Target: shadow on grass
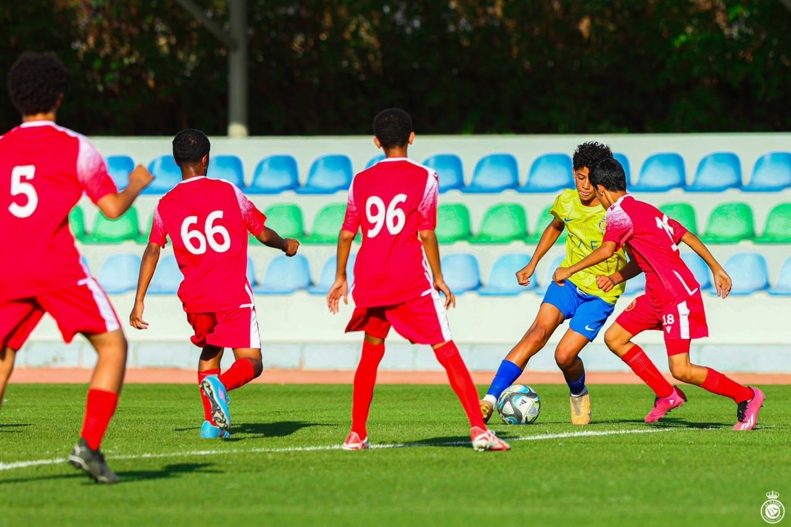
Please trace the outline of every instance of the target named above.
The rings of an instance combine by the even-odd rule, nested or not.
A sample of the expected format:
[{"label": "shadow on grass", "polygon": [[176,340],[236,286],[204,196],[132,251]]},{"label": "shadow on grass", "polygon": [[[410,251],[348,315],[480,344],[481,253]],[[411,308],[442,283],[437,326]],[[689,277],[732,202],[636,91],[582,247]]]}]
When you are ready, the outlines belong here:
[{"label": "shadow on grass", "polygon": [[[222,471],[207,469],[213,465],[210,463],[180,463],[168,465],[160,470],[130,471],[125,471],[117,472],[121,484],[147,480],[166,479],[175,477],[179,477],[183,474],[200,473],[222,473]],[[45,481],[70,480],[82,480],[85,485],[95,485],[96,483],[91,480],[89,476],[81,471],[74,470],[67,474],[56,474],[22,478],[6,479],[0,480],[0,485],[22,483],[31,483]],[[62,466],[66,466],[65,459]]]},{"label": "shadow on grass", "polygon": [[588,426],[597,425],[603,425],[626,424],[641,425],[647,429],[656,428],[663,428],[682,429],[686,428],[695,429],[718,429],[724,427],[731,427],[732,424],[716,422],[698,422],[690,421],[680,418],[667,417],[656,423],[646,423],[641,419],[614,419],[592,423]]},{"label": "shadow on grass", "polygon": [[[247,439],[251,439],[251,437],[239,438],[234,437],[237,434],[251,435],[255,438],[267,437],[269,438],[289,436],[304,428],[323,426],[335,426],[329,424],[315,423],[299,421],[280,421],[282,422],[264,423],[240,423],[231,427],[231,433],[232,437],[225,441],[231,441]],[[201,428],[197,427],[179,428],[174,429],[177,432],[186,432],[197,433]]]},{"label": "shadow on grass", "polygon": [[33,424],[25,423],[0,423],[0,433],[20,433],[24,431],[17,428],[29,427]]}]

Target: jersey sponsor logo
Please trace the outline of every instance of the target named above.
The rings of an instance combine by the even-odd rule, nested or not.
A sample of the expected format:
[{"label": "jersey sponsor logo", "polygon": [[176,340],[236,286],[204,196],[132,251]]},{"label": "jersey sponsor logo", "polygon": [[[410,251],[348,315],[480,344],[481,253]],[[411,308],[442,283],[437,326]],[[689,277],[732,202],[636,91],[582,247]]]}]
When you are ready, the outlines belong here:
[{"label": "jersey sponsor logo", "polygon": [[603,234],[606,230],[606,217],[604,218],[602,218],[598,224],[598,227],[599,229]]}]

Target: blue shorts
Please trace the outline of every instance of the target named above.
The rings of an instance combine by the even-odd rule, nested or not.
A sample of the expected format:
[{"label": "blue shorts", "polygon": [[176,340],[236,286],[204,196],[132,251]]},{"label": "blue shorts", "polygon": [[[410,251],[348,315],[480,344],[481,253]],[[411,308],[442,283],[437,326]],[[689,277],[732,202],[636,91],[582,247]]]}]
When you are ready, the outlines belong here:
[{"label": "blue shorts", "polygon": [[599,297],[585,293],[567,279],[565,285],[561,286],[552,281],[545,294],[543,302],[555,306],[561,312],[565,319],[571,319],[570,328],[574,331],[584,336],[590,341],[594,340],[610,315],[614,312],[615,305],[608,303]]}]

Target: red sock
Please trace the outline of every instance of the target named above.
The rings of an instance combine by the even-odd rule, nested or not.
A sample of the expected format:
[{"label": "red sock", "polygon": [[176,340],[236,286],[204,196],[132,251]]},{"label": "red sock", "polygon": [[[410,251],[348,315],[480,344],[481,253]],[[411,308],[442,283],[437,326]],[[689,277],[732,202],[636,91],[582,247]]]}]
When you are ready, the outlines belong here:
[{"label": "red sock", "polygon": [[452,388],[459,399],[469,420],[471,427],[478,427],[485,430],[486,426],[483,420],[480,408],[477,389],[473,382],[469,372],[454,342],[450,341],[434,351],[437,358],[446,371]]},{"label": "red sock", "polygon": [[118,401],[118,394],[111,392],[95,389],[89,389],[87,397],[86,410],[81,434],[81,438],[85,439],[89,447],[94,450],[99,448],[110,421],[116,409]]},{"label": "red sock", "polygon": [[216,423],[214,423],[212,415],[211,404],[209,400],[205,395],[200,387],[203,380],[207,377],[213,375],[219,375],[222,371],[218,368],[212,369],[201,372],[198,372],[198,380],[199,390],[203,407],[204,413],[204,419],[212,423],[212,425],[216,426]]},{"label": "red sock", "polygon": [[227,391],[231,391],[247,384],[255,378],[255,370],[252,362],[248,359],[240,359],[235,361],[233,365],[224,373],[219,376],[219,380],[225,387]]},{"label": "red sock", "polygon": [[635,345],[621,358],[633,371],[639,377],[653,390],[657,397],[669,397],[673,392],[673,387],[662,375],[657,368],[638,345]]},{"label": "red sock", "polygon": [[731,398],[737,403],[750,400],[754,397],[753,391],[749,388],[736,382],[724,375],[710,368],[706,368],[708,373],[704,381],[699,387],[715,394]]},{"label": "red sock", "polygon": [[375,345],[363,341],[362,355],[354,377],[353,392],[352,421],[352,432],[356,432],[362,440],[367,438],[367,431],[366,426],[376,381],[378,367],[384,355],[385,349],[385,344]]}]

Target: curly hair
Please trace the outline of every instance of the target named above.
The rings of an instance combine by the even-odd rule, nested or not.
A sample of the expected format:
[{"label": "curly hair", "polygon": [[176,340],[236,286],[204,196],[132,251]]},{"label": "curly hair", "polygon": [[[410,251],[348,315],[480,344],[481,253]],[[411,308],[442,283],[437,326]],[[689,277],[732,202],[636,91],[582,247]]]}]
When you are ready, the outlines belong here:
[{"label": "curly hair", "polygon": [[383,111],[376,115],[373,122],[373,130],[374,134],[384,148],[388,149],[393,148],[402,147],[406,145],[412,132],[412,121],[410,115],[403,110],[396,108],[391,108]]},{"label": "curly hair", "polygon": [[180,166],[183,163],[196,163],[200,162],[202,158],[210,153],[210,142],[207,136],[201,131],[194,129],[185,129],[178,133],[172,141],[174,161]]},{"label": "curly hair", "polygon": [[601,185],[606,189],[612,191],[626,191],[627,186],[625,173],[621,164],[616,159],[603,158],[593,165],[590,169],[589,179],[591,184],[595,186]]},{"label": "curly hair", "polygon": [[9,92],[14,106],[24,115],[33,115],[50,112],[55,109],[59,99],[64,93],[68,84],[68,74],[66,69],[53,53],[38,53],[26,52],[20,56],[8,73],[7,80]]},{"label": "curly hair", "polygon": [[613,159],[613,154],[610,148],[606,145],[593,141],[588,141],[578,146],[573,155],[573,166],[574,170],[585,168],[591,169],[599,161],[606,158]]}]

